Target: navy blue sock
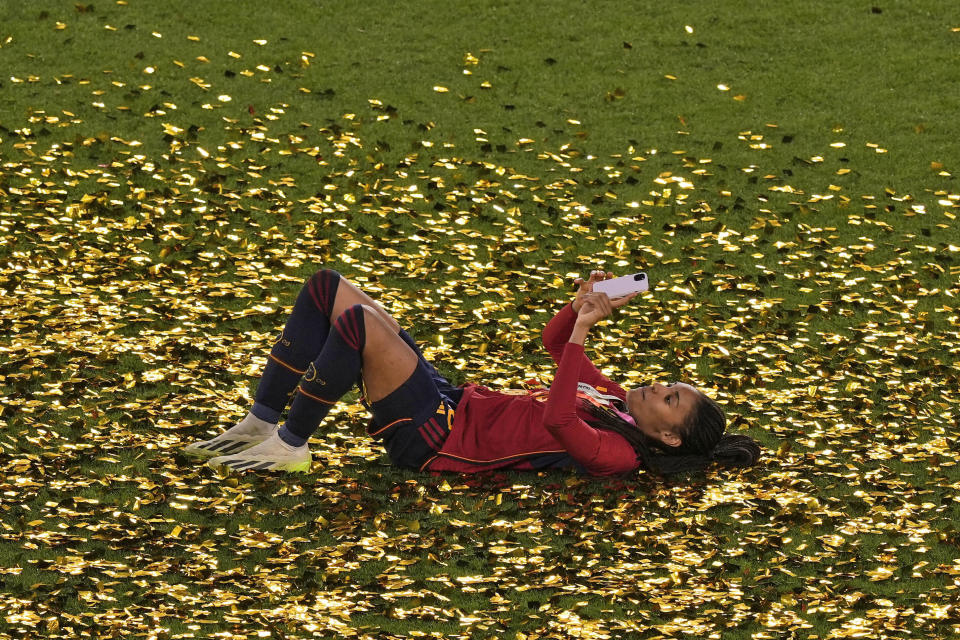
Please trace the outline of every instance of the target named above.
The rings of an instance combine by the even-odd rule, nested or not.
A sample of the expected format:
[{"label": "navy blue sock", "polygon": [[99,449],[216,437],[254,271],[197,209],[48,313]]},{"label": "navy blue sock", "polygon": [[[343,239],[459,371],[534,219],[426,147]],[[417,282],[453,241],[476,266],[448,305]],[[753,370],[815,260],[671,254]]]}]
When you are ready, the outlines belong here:
[{"label": "navy blue sock", "polygon": [[258,402],[254,402],[250,412],[256,417],[267,422],[274,424],[278,423],[281,412]]},{"label": "navy blue sock", "polygon": [[358,304],[347,309],[335,320],[334,325],[317,359],[309,365],[291,404],[286,421],[279,431],[281,439],[294,446],[302,446],[316,430],[335,403],[357,383],[362,367],[362,353],[365,343],[364,307]]},{"label": "navy blue sock", "polygon": [[272,422],[276,422],[308,366],[320,353],[330,332],[330,316],[341,276],[336,271],[325,269],[317,272],[306,281],[296,300],[292,311],[280,336],[272,348],[258,386],[252,411],[258,418]]}]

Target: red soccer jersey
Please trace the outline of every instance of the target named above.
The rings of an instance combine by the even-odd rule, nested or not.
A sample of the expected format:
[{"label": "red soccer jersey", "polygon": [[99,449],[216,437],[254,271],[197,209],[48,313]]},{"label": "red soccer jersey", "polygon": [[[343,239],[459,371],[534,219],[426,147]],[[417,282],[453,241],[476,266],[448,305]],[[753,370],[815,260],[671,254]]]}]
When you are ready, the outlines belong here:
[{"label": "red soccer jersey", "polygon": [[536,469],[579,466],[589,474],[599,476],[619,474],[635,470],[639,465],[635,451],[623,437],[613,432],[594,428],[584,421],[589,415],[577,405],[577,384],[584,381],[603,393],[625,400],[626,390],[604,376],[585,355],[583,346],[568,342],[577,316],[571,305],[567,305],[545,326],[542,340],[558,366],[554,381],[549,391],[498,392],[479,385],[468,384],[456,409],[452,430],[440,451],[424,465],[425,470],[470,473],[498,469]]}]

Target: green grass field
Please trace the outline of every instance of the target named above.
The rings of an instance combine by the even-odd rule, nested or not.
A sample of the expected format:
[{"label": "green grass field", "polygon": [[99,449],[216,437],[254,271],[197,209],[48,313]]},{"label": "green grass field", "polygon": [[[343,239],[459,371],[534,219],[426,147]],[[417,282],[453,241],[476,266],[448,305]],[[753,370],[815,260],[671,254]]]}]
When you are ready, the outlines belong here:
[{"label": "green grass field", "polygon": [[[943,638],[960,635],[960,365],[960,198],[956,95],[960,82],[960,5],[930,0],[704,2],[440,2],[58,2],[0,3],[0,470],[0,638],[720,638],[724,639]],[[433,477],[394,470],[365,433],[362,407],[342,404],[314,439],[315,466],[309,475],[229,474],[198,465],[177,452],[184,443],[216,433],[245,414],[269,346],[304,279],[320,266],[334,267],[378,297],[452,379],[508,387],[553,374],[538,331],[572,293],[572,278],[593,268],[649,272],[654,288],[594,334],[591,356],[627,384],[682,378],[703,388],[726,407],[733,431],[750,434],[766,447],[760,466],[745,471],[597,480],[561,473]]]}]

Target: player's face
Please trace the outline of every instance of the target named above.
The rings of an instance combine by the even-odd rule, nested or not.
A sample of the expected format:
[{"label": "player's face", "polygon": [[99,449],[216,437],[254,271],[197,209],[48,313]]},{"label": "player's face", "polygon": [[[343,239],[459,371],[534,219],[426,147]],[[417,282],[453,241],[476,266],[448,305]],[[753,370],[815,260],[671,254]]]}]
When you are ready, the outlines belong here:
[{"label": "player's face", "polygon": [[687,383],[673,383],[666,385],[655,383],[648,386],[638,387],[627,391],[626,401],[629,412],[636,422],[638,429],[646,435],[668,446],[677,446],[681,443],[683,431],[688,418],[700,400],[701,393]]}]

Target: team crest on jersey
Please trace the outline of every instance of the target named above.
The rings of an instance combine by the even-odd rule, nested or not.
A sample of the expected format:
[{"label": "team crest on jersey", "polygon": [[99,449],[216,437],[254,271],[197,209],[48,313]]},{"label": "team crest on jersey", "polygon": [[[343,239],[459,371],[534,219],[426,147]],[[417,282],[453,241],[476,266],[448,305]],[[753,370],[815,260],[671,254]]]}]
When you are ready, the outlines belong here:
[{"label": "team crest on jersey", "polygon": [[620,400],[617,396],[609,395],[602,393],[592,386],[581,381],[578,385],[578,395],[587,397],[593,400],[596,404],[609,405]]}]

